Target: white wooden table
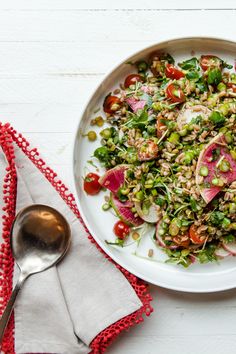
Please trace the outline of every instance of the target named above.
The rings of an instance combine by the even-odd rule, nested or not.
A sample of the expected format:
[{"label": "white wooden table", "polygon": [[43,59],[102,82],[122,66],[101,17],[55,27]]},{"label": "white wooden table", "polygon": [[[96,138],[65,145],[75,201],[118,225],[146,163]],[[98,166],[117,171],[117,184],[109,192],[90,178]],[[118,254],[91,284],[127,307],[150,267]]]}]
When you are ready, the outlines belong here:
[{"label": "white wooden table", "polygon": [[[16,129],[24,133],[34,145],[38,146],[50,165],[59,172],[68,186],[72,186],[71,167],[71,148],[73,137],[80,115],[82,107],[97,84],[114,65],[137,50],[156,42],[175,37],[207,35],[236,40],[236,2],[229,0],[220,1],[216,0],[180,1],[169,0],[161,1],[121,0],[117,2],[109,0],[85,0],[40,0],[10,1],[0,1],[0,120],[12,123]],[[123,335],[107,352],[114,354],[209,354],[236,353],[236,289],[223,293],[202,295],[179,293],[151,286],[155,312],[145,323]]]}]

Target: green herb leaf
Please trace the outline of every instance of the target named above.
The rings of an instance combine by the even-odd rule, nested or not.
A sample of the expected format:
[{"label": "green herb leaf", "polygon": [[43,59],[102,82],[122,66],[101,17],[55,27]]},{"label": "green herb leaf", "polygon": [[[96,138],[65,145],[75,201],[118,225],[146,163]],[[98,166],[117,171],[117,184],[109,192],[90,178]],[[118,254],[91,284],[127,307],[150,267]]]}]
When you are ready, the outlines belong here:
[{"label": "green herb leaf", "polygon": [[195,57],[194,57],[190,59],[178,64],[183,70],[193,70],[198,68],[198,59]]},{"label": "green herb leaf", "polygon": [[222,80],[222,74],[220,69],[219,68],[216,68],[212,69],[208,71],[208,75],[207,80],[208,84],[213,85],[218,85]]}]

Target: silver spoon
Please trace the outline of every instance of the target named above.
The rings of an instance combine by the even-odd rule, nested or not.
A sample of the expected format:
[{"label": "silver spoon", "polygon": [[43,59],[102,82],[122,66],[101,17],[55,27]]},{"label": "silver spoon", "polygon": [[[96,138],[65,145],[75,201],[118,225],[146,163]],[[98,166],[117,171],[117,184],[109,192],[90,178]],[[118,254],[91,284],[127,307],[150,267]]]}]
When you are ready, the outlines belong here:
[{"label": "silver spoon", "polygon": [[3,335],[11,314],[15,301],[16,297],[24,282],[30,275],[46,270],[62,259],[69,247],[71,236],[70,228],[65,218],[56,210],[46,205],[35,204],[25,208],[18,213],[14,221],[11,232],[11,246],[14,258],[20,270],[20,275],[17,283],[14,289],[0,321],[0,343],[2,343]]}]

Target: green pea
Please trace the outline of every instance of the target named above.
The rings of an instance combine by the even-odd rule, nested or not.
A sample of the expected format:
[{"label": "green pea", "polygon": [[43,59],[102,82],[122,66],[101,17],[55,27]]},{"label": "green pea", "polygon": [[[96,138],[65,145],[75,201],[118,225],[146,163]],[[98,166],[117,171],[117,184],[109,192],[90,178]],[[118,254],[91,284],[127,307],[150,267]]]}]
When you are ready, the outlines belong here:
[{"label": "green pea", "polygon": [[225,91],[226,89],[226,85],[222,82],[220,82],[217,86],[218,91]]},{"label": "green pea", "polygon": [[157,112],[161,111],[163,108],[163,104],[162,106],[161,102],[153,102],[152,105],[152,109]]},{"label": "green pea", "polygon": [[156,189],[152,189],[151,192],[152,195],[155,196],[158,194]]},{"label": "green pea", "polygon": [[180,228],[180,226],[177,218],[174,218],[171,222],[169,228],[169,232],[171,236],[177,236],[179,232]]},{"label": "green pea", "polygon": [[175,145],[179,142],[180,136],[178,133],[174,132],[173,131],[168,139],[169,142],[175,144]]},{"label": "green pea", "polygon": [[224,134],[227,132],[227,128],[226,127],[222,127],[219,129],[219,133],[220,132]]},{"label": "green pea", "polygon": [[136,198],[141,201],[144,199],[144,195],[143,191],[138,191],[135,195]]},{"label": "green pea", "polygon": [[220,163],[219,167],[220,171],[224,172],[228,172],[230,170],[231,166],[229,161],[224,159],[220,162]]},{"label": "green pea", "polygon": [[120,193],[123,195],[128,195],[130,191],[130,189],[128,188],[120,188]]},{"label": "green pea", "polygon": [[233,138],[230,132],[226,132],[225,135],[225,139],[228,144],[232,143],[233,139]]},{"label": "green pea", "polygon": [[105,211],[109,210],[110,208],[111,207],[109,203],[106,203],[102,205],[102,209]]},{"label": "green pea", "polygon": [[187,135],[188,134],[188,130],[185,128],[179,131],[179,135],[183,137]]},{"label": "green pea", "polygon": [[236,160],[236,151],[232,150],[230,150],[231,157],[235,160]]},{"label": "green pea", "polygon": [[200,175],[205,177],[208,176],[209,171],[207,166],[202,166],[200,169]]},{"label": "green pea", "polygon": [[217,178],[213,178],[211,182],[213,185],[218,186],[219,182],[219,179]]},{"label": "green pea", "polygon": [[89,131],[87,134],[88,140],[91,141],[91,142],[96,140],[97,139],[97,135],[95,131]]},{"label": "green pea", "polygon": [[225,116],[227,116],[229,112],[230,108],[230,105],[227,103],[225,103],[219,106],[219,111]]},{"label": "green pea", "polygon": [[103,129],[100,133],[100,134],[103,138],[109,140],[107,139],[111,138],[111,134],[112,136],[111,131],[109,128],[105,128],[107,129]]},{"label": "green pea", "polygon": [[189,151],[185,152],[185,155],[183,161],[185,165],[187,165],[191,164],[192,161],[194,157],[194,153],[191,151],[187,152]]}]

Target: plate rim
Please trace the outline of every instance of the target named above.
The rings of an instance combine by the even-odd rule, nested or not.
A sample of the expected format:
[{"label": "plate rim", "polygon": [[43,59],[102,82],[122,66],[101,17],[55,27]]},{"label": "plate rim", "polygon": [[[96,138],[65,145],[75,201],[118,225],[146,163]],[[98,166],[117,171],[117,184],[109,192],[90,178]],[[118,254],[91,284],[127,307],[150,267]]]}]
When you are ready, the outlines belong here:
[{"label": "plate rim", "polygon": [[75,164],[74,162],[75,160],[76,142],[78,135],[82,118],[83,117],[90,102],[105,80],[111,75],[122,65],[128,61],[135,56],[140,54],[140,52],[145,51],[150,51],[158,46],[163,46],[172,42],[198,40],[212,40],[218,41],[223,43],[227,42],[229,44],[236,46],[236,42],[231,39],[219,37],[199,36],[190,36],[188,37],[172,37],[145,47],[143,47],[127,57],[118,62],[115,62],[111,69],[106,71],[103,76],[91,91],[91,93],[82,107],[80,112],[80,116],[77,124],[76,129],[73,135],[72,146],[71,144],[72,149],[71,158],[72,166],[71,170],[73,183],[72,187],[72,191],[80,214],[89,232],[104,252],[114,261],[132,274],[143,280],[160,287],[180,292],[193,293],[209,293],[220,292],[230,290],[236,288],[236,283],[229,286],[218,286],[207,289],[186,288],[181,286],[172,286],[162,281],[156,281],[148,277],[150,276],[144,276],[137,271],[133,268],[125,264],[125,261],[120,262],[119,258],[110,251],[109,247],[106,247],[100,238],[91,230],[90,225],[85,214],[84,214],[79,198],[76,187]]}]

